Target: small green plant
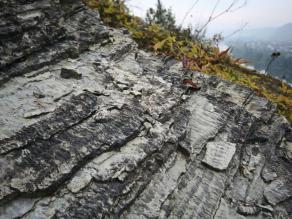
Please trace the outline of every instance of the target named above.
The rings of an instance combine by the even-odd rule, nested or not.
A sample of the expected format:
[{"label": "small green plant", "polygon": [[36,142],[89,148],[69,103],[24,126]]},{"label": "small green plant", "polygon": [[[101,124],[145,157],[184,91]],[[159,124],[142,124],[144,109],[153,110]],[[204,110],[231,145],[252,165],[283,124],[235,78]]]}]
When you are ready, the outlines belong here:
[{"label": "small green plant", "polygon": [[171,9],[165,9],[160,0],[157,1],[156,9],[152,8],[148,9],[147,13],[146,14],[146,23],[150,25],[153,24],[157,24],[164,28],[168,30],[176,30],[175,19],[175,17],[172,12]]}]

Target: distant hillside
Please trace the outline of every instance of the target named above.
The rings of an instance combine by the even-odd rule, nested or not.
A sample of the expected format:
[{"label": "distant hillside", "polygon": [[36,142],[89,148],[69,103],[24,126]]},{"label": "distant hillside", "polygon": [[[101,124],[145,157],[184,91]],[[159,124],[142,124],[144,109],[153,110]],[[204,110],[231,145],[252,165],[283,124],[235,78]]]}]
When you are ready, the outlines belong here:
[{"label": "distant hillside", "polygon": [[287,42],[291,42],[292,40],[292,23],[288,23],[280,27],[276,27],[276,28],[271,27],[255,29],[250,29],[242,31],[240,34],[234,36],[233,38],[235,38],[239,39],[243,41],[249,41],[251,40],[256,41],[260,40],[261,41],[272,41]]},{"label": "distant hillside", "polygon": [[277,44],[272,44],[265,42],[251,42],[253,43],[246,42],[234,41],[232,42],[228,42],[228,46],[232,47],[232,53],[235,57],[242,58],[248,61],[248,64],[252,66],[259,71],[263,71],[267,68],[267,63],[270,61],[273,50],[274,49],[281,51],[281,56],[275,60],[269,69],[268,73],[280,79],[284,79],[292,85],[292,53],[284,52],[280,46],[288,47],[292,47],[292,43],[283,43],[283,45],[279,43]]},{"label": "distant hillside", "polygon": [[274,33],[271,38],[272,40],[281,41],[288,42],[286,41],[291,42],[292,40],[292,23],[289,23],[279,28],[275,29]]},{"label": "distant hillside", "polygon": [[233,37],[234,38],[244,41],[256,41],[261,40],[266,41],[270,39],[273,35],[275,32],[275,28],[262,28],[258,29],[249,29],[245,30],[238,34]]}]

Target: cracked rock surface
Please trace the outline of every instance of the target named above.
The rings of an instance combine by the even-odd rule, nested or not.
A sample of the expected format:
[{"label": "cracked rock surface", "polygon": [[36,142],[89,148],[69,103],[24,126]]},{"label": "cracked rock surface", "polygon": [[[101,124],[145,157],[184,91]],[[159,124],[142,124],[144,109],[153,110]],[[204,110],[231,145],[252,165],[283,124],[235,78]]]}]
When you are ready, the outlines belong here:
[{"label": "cracked rock surface", "polygon": [[64,0],[8,0],[0,0],[0,186],[0,219],[17,218],[29,219],[64,218],[229,218],[292,218],[292,137],[291,124],[284,118],[275,113],[276,107],[265,99],[257,96],[249,89],[193,71],[194,80],[202,87],[200,91],[192,92],[181,83],[183,75],[187,74],[180,63],[173,60],[166,60],[140,50],[127,32],[106,27],[102,23],[97,12],[87,9],[80,1]]}]

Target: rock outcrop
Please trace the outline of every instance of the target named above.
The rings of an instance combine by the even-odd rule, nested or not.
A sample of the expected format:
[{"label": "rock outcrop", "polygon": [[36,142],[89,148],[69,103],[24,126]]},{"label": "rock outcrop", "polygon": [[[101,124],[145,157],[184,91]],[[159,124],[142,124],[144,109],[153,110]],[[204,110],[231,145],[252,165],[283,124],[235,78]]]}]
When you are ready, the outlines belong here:
[{"label": "rock outcrop", "polygon": [[80,1],[66,0],[0,0],[0,146],[0,218],[159,218],[292,218],[292,139],[291,124],[284,118],[275,113],[276,107],[265,99],[257,96],[251,90],[193,71],[193,80],[201,86],[201,90],[194,92],[181,83],[183,75],[188,74],[177,61],[156,57],[152,54],[139,50],[127,31],[108,28],[103,25],[97,12],[89,10]]}]

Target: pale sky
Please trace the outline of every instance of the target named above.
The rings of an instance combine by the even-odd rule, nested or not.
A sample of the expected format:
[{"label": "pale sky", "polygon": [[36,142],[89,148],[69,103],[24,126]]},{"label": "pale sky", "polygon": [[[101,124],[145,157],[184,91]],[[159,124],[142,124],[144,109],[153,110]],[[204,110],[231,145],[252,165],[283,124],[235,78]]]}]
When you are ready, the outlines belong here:
[{"label": "pale sky", "polygon": [[[211,24],[208,28],[210,32],[222,32],[226,34],[235,30],[248,23],[245,29],[267,27],[276,27],[292,22],[292,0],[247,0],[247,5],[239,10],[235,12],[227,14],[219,18]],[[184,23],[184,26],[190,24],[194,26],[205,23],[209,16],[217,0],[199,0],[199,3],[194,8]],[[171,7],[176,17],[177,23],[180,24],[185,14],[189,10],[196,0],[160,0],[166,8]],[[126,0],[127,4],[135,15],[144,17],[147,9],[156,5],[157,0]],[[233,0],[222,0],[215,13],[215,15],[219,13]]]}]

